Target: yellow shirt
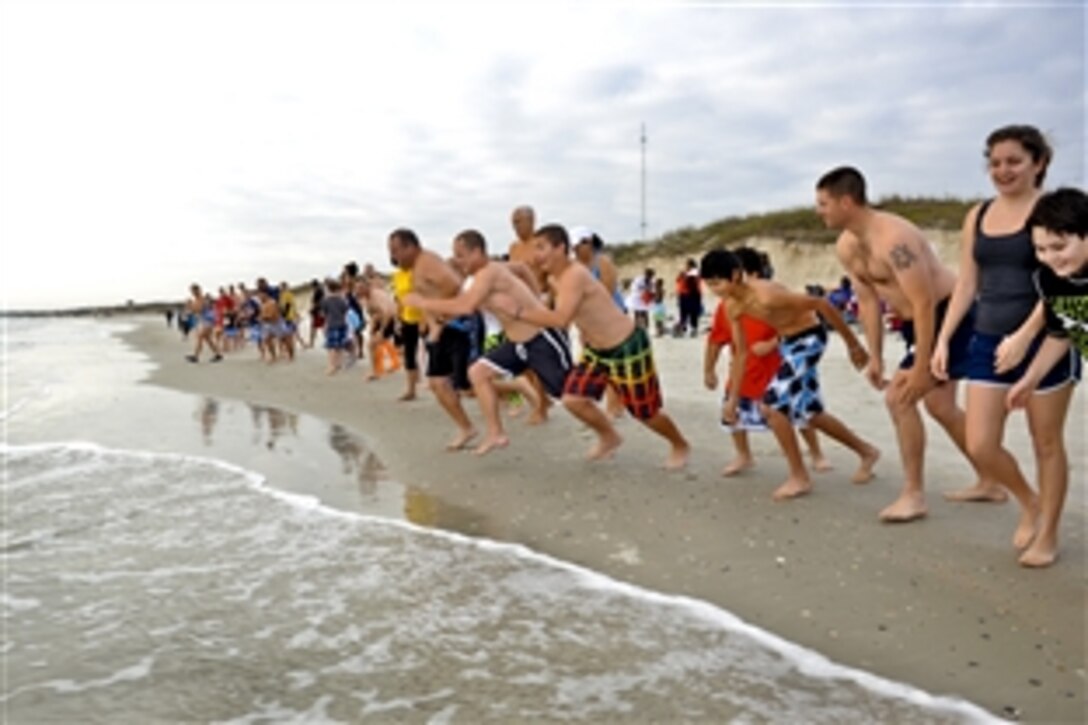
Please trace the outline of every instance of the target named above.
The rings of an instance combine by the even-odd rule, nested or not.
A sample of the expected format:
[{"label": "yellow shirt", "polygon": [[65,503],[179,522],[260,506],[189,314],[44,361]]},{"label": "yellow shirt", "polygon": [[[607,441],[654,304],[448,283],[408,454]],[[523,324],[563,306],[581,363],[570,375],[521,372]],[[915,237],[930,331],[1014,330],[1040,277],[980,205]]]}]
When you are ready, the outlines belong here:
[{"label": "yellow shirt", "polygon": [[[398,268],[394,270],[392,277],[392,283],[394,295],[398,302],[409,292],[411,292],[413,287],[412,272]],[[412,324],[419,324],[423,318],[422,313],[418,308],[399,305],[400,315],[401,322]]]},{"label": "yellow shirt", "polygon": [[291,322],[297,322],[299,318],[296,302],[293,293],[289,290],[283,290],[280,294],[279,302],[281,311],[285,319]]}]

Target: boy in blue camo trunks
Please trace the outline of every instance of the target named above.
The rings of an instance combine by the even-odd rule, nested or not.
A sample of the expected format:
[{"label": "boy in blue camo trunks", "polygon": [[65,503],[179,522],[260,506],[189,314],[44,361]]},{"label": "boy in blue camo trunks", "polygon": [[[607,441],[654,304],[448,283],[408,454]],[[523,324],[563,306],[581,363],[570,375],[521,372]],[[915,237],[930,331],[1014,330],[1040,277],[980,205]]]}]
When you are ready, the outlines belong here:
[{"label": "boy in blue camo trunks", "polygon": [[[827,343],[827,333],[819,318],[821,314],[841,336],[848,348],[852,364],[860,370],[868,363],[868,355],[836,309],[824,298],[794,293],[772,281],[760,279],[744,280],[741,261],[727,250],[713,250],[703,257],[700,273],[709,290],[727,302],[734,347],[730,389],[740,390],[749,346],[739,320],[743,314],[762,320],[776,329],[780,336],[781,366],[767,388],[762,402],[767,419],[789,464],[789,478],[774,491],[774,500],[785,500],[805,495],[812,490],[812,482],[801,455],[794,427],[812,426],[848,447],[859,456],[860,464],[852,479],[854,483],[865,483],[873,477],[873,468],[880,454],[878,449],[860,438],[844,424],[825,410],[820,391],[817,367]],[[730,423],[737,421],[739,397],[732,397],[723,413],[723,419]]]}]

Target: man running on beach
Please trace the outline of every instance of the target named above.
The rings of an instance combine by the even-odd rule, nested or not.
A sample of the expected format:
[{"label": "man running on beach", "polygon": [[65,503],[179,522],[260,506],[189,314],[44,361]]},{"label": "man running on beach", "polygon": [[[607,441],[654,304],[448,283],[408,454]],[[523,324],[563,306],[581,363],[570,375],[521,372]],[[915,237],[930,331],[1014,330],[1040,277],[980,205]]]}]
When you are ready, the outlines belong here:
[{"label": "man running on beach", "polygon": [[556,281],[555,310],[514,305],[512,317],[542,327],[565,328],[572,322],[578,327],[584,346],[581,359],[566,378],[562,400],[567,409],[594,430],[599,440],[586,456],[591,460],[610,458],[623,442],[608,417],[596,404],[607,386],[615,387],[631,415],[670,443],[670,448],[665,467],[678,470],[686,465],[690,450],[689,445],[669,416],[662,409],[662,398],[647,334],[615,305],[608,290],[582,265],[571,259],[568,234],[561,225],[547,225],[537,230],[533,240],[537,265]]},{"label": "man running on beach", "polygon": [[[816,184],[818,213],[828,228],[841,231],[835,246],[838,259],[851,278],[858,303],[858,312],[870,355],[865,375],[876,390],[884,390],[886,404],[895,426],[904,473],[903,487],[897,500],[880,512],[880,519],[887,522],[909,522],[927,515],[924,486],[925,428],[916,403],[921,399],[929,415],[942,426],[955,445],[966,455],[965,412],[956,404],[957,380],[963,374],[973,325],[973,313],[969,311],[950,342],[949,381],[943,384],[930,374],[930,359],[935,339],[956,283],[956,275],[941,262],[919,229],[905,218],[867,206],[865,179],[857,169],[842,166],[826,173]],[[883,353],[883,327],[881,301],[887,304],[903,322],[901,332],[908,349],[890,383],[884,378]],[[994,491],[988,498],[1003,501],[1007,496],[998,484],[987,486],[982,481],[970,490],[985,492]]]},{"label": "man running on beach", "polygon": [[[517,376],[530,369],[534,371],[546,392],[554,398],[560,398],[571,363],[569,343],[565,330],[542,328],[525,320],[516,319],[506,309],[511,305],[517,310],[547,310],[533,288],[535,281],[532,273],[526,266],[516,262],[505,263],[489,261],[485,239],[477,230],[466,230],[457,235],[453,245],[455,259],[464,272],[472,276],[472,284],[454,299],[428,299],[414,293],[407,295],[406,303],[431,313],[446,315],[467,315],[481,308],[495,315],[503,329],[505,341],[473,364],[468,373],[487,425],[487,436],[475,450],[479,456],[509,444],[499,412],[499,397],[495,385],[496,378]],[[506,307],[495,303],[500,300],[508,301]]]},{"label": "man running on beach", "polygon": [[[730,377],[730,389],[740,391],[747,358],[751,353],[740,320],[744,314],[764,321],[779,332],[782,363],[763,396],[764,413],[789,464],[789,477],[774,491],[773,498],[780,501],[805,495],[812,490],[812,482],[801,455],[794,427],[812,426],[854,451],[860,459],[859,468],[851,479],[855,483],[867,483],[873,476],[873,467],[881,454],[878,449],[860,438],[842,422],[825,411],[820,391],[817,366],[827,344],[827,333],[820,319],[821,315],[839,333],[847,347],[852,364],[860,371],[868,361],[868,355],[840,315],[825,298],[795,293],[773,281],[755,278],[744,280],[742,263],[732,252],[714,249],[702,258],[700,273],[708,289],[727,303],[727,313],[731,324],[734,355]],[[738,420],[739,395],[728,400],[722,414],[723,421],[732,425]]]},{"label": "man running on beach", "polygon": [[[459,393],[470,388],[467,372],[474,356],[474,338],[478,333],[478,321],[474,315],[438,320],[427,313],[428,333],[428,358],[426,375],[430,386],[437,400],[459,429],[447,445],[447,450],[462,450],[478,433],[463,409]],[[412,271],[412,290],[427,298],[449,299],[458,295],[462,285],[462,276],[440,256],[428,250],[423,250],[415,233],[407,228],[393,230],[388,240],[390,254],[401,269]]]},{"label": "man running on beach", "polygon": [[[377,276],[369,277],[364,275],[356,279],[354,290],[355,296],[362,306],[370,325],[368,346],[371,362],[371,373],[365,378],[369,381],[376,380],[387,372],[394,372],[401,367],[395,344],[395,335],[397,316],[397,305],[392,296],[381,285]],[[388,357],[388,368],[385,363]]]}]

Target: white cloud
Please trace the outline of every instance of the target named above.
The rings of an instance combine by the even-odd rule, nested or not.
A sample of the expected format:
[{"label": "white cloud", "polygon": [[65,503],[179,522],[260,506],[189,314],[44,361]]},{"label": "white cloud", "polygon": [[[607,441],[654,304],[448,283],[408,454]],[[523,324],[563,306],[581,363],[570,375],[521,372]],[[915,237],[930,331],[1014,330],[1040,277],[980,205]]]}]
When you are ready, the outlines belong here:
[{"label": "white cloud", "polygon": [[[1010,122],[1033,123],[1050,133],[1058,151],[1050,181],[1084,184],[1084,9],[1079,7],[871,6],[626,6],[611,4],[408,4],[368,6],[329,2],[65,3],[8,1],[0,9],[0,214],[6,306],[53,306],[181,296],[191,278],[210,286],[260,275],[300,279],[328,274],[350,258],[385,262],[385,236],[394,226],[411,225],[429,245],[444,249],[460,228],[477,227],[500,249],[509,240],[509,209],[532,202],[541,220],[590,224],[611,241],[639,236],[639,127],[648,124],[648,213],[651,235],[732,214],[809,204],[813,180],[830,166],[852,162],[867,172],[875,193],[986,195],[980,148],[988,130]],[[31,275],[52,269],[52,284],[42,285]]]}]

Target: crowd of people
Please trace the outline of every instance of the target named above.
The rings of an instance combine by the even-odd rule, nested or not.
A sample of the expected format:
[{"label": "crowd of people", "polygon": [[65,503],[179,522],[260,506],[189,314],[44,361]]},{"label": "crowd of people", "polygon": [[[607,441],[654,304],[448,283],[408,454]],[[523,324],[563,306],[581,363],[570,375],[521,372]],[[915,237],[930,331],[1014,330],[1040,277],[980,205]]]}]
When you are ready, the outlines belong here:
[{"label": "crowd of people", "polygon": [[[705,386],[718,392],[721,351],[731,350],[722,393],[721,424],[732,436],[736,453],[722,474],[734,476],[756,465],[747,438],[752,431],[771,431],[788,463],[788,476],[773,492],[777,501],[809,494],[814,485],[797,437],[804,437],[812,468],[827,469],[819,433],[843,445],[857,456],[856,484],[870,480],[881,451],[826,408],[817,371],[832,330],[844,343],[851,363],[883,397],[895,430],[903,476],[902,490],[878,516],[886,522],[910,522],[927,516],[924,468],[926,442],[921,409],[941,427],[977,473],[972,487],[945,495],[956,501],[1017,501],[1021,514],[1012,538],[1022,566],[1046,567],[1058,557],[1058,527],[1070,474],[1063,433],[1072,395],[1088,345],[1088,201],[1080,189],[1041,190],[1052,152],[1041,132],[1027,125],[995,130],[986,140],[985,151],[995,196],[971,209],[963,224],[963,249],[958,272],[942,264],[919,229],[906,219],[869,205],[863,173],[849,166],[829,170],[815,184],[817,210],[827,227],[841,232],[834,248],[846,276],[829,296],[791,290],[773,280],[772,261],[753,248],[716,249],[686,263],[674,286],[679,308],[673,335],[699,336],[704,291],[718,299],[703,354]],[[213,299],[194,285],[186,314],[195,320],[194,363],[208,346],[213,362],[252,339],[266,362],[293,359],[296,344],[312,348],[321,329],[330,375],[368,355],[372,379],[404,369],[403,401],[415,398],[423,369],[428,387],[455,428],[446,448],[486,454],[511,444],[502,416],[527,409],[529,423],[545,422],[555,400],[596,434],[587,459],[609,459],[623,443],[613,419],[626,413],[664,440],[668,470],[686,466],[691,445],[665,409],[650,334],[666,335],[664,282],[649,268],[625,289],[600,237],[585,227],[537,226],[533,210],[523,205],[511,215],[516,238],[505,253],[495,254],[481,233],[468,228],[454,236],[451,257],[424,247],[412,229],[398,228],[388,236],[388,250],[396,268],[390,278],[349,263],[338,278],[312,282],[309,341],[301,339],[295,302],[287,285],[228,288]],[[1008,414],[1025,408],[1036,461],[1035,489],[1001,441]],[[884,367],[885,315],[894,315],[907,350],[892,372]],[[463,408],[469,395],[477,401],[485,424],[481,434]],[[568,331],[574,328],[582,348],[576,356]],[[965,406],[958,404],[958,381],[966,382]]]}]

